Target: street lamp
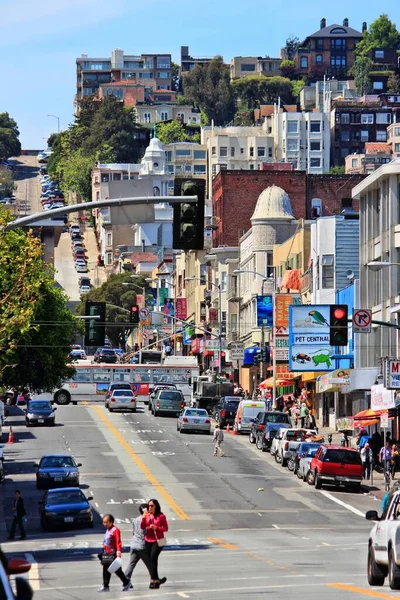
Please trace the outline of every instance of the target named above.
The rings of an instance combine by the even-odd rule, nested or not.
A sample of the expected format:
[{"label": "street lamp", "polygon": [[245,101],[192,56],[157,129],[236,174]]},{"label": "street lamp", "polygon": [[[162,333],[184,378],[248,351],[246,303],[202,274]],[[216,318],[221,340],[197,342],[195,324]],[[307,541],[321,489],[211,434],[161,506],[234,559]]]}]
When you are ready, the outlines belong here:
[{"label": "street lamp", "polygon": [[[221,285],[210,281],[209,284],[216,288],[218,292],[218,331],[219,363],[219,373],[222,374],[222,292]],[[193,281],[198,281],[203,283],[203,279],[196,277],[186,277],[185,280],[186,282]]]},{"label": "street lamp", "polygon": [[[276,306],[276,299],[275,270],[272,277],[268,278],[265,275],[253,270],[241,269],[237,269],[232,272],[235,274],[249,273],[263,278],[261,289],[261,295],[264,296],[264,283],[271,280],[273,286],[272,295],[272,327],[274,340],[276,335],[276,316],[275,312]],[[272,401],[274,407],[276,403],[276,349],[274,346],[273,357],[273,389]],[[263,352],[265,343],[265,335],[264,324],[262,324],[261,331],[261,346]],[[261,360],[261,375],[264,379],[264,364]]]},{"label": "street lamp", "polygon": [[58,135],[60,132],[60,118],[57,116],[53,114],[48,114],[47,117],[52,117],[56,119],[57,119],[58,125]]},{"label": "street lamp", "polygon": [[367,262],[367,267],[371,270],[376,272],[386,267],[396,266],[400,266],[400,263],[394,262],[376,261],[372,261],[368,263]]}]

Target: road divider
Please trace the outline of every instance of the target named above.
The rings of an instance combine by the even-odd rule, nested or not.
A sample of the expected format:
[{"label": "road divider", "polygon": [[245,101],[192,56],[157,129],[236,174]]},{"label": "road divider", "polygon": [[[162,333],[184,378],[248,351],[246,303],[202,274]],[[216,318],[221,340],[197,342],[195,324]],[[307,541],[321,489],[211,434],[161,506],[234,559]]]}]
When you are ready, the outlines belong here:
[{"label": "road divider", "polygon": [[143,473],[151,485],[155,488],[157,492],[178,517],[182,520],[190,520],[190,518],[178,504],[147,466],[131,447],[128,441],[126,441],[117,428],[103,412],[101,408],[95,405],[93,409],[98,415],[109,430],[113,434],[130,457]]}]

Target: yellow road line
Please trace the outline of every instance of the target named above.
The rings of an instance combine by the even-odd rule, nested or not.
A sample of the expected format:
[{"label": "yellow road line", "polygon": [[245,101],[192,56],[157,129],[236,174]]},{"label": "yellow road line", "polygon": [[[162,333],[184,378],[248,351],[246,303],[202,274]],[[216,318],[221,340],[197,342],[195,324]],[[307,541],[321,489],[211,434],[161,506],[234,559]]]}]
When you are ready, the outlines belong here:
[{"label": "yellow road line", "polygon": [[372,589],[367,588],[363,588],[345,584],[339,583],[328,583],[327,586],[358,594],[375,598],[380,598],[392,600],[396,597],[394,595],[383,592],[376,591]]},{"label": "yellow road line", "polygon": [[237,550],[238,548],[239,547],[235,545],[216,538],[208,538],[208,540],[212,542],[214,544],[216,544],[226,549],[233,550]]},{"label": "yellow road line", "polygon": [[100,417],[109,430],[111,431],[128,454],[144,474],[151,485],[156,489],[158,493],[181,520],[190,520],[190,518],[178,504],[158,480],[156,477],[134,451],[118,430],[108,418],[103,413],[100,407],[94,406],[93,409]]}]

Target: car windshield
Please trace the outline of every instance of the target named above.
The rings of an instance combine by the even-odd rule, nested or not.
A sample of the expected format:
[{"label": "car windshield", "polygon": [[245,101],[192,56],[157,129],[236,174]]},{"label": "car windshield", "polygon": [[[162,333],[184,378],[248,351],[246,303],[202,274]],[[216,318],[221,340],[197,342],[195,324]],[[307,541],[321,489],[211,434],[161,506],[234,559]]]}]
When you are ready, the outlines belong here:
[{"label": "car windshield", "polygon": [[208,417],[208,414],[206,410],[202,409],[190,409],[185,411],[185,416],[196,417]]},{"label": "car windshield", "polygon": [[327,450],[323,460],[324,462],[341,463],[345,463],[357,465],[361,464],[361,458],[357,451],[353,451],[338,449],[330,449]]},{"label": "car windshield", "polygon": [[31,401],[29,404],[29,409],[30,411],[37,410],[51,410],[52,408],[50,402],[46,401]]},{"label": "car windshield", "polygon": [[47,496],[46,504],[53,505],[75,503],[86,502],[86,498],[83,493],[79,490],[71,490],[69,491],[65,491],[49,493]]},{"label": "car windshield", "polygon": [[120,396],[133,396],[133,392],[131,390],[123,389],[121,390],[114,390],[112,395],[117,397]]},{"label": "car windshield", "polygon": [[288,415],[276,413],[267,413],[267,422],[274,423],[290,423]]},{"label": "car windshield", "polygon": [[235,401],[234,400],[226,402],[225,408],[228,410],[237,410],[238,406],[240,401],[239,400]]},{"label": "car windshield", "polygon": [[181,394],[178,392],[171,392],[165,391],[160,393],[160,399],[171,400],[181,400]]},{"label": "car windshield", "polygon": [[40,463],[40,467],[50,468],[53,467],[74,467],[75,465],[73,458],[68,456],[46,456],[48,457],[43,457]]}]

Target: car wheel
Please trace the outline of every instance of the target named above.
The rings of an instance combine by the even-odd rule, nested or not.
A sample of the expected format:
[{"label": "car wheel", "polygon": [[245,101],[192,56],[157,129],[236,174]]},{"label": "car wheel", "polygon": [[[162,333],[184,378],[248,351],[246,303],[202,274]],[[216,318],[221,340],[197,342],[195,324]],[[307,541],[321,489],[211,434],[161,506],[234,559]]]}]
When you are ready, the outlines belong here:
[{"label": "car wheel", "polygon": [[262,451],[264,450],[263,445],[262,438],[261,436],[257,436],[256,441],[256,445],[257,449],[261,450]]},{"label": "car wheel", "polygon": [[299,467],[296,472],[297,477],[298,479],[302,479],[305,480],[305,478],[303,474],[301,473]]},{"label": "car wheel", "polygon": [[284,467],[288,466],[287,465],[287,459],[285,459],[282,455],[281,457],[281,465]]},{"label": "car wheel", "polygon": [[289,459],[287,462],[287,467],[289,471],[294,472],[295,468],[295,464],[293,459]]},{"label": "car wheel", "polygon": [[179,430],[180,434],[183,434],[184,433],[184,429],[183,431],[182,426]]},{"label": "car wheel", "polygon": [[315,481],[315,476],[314,472],[310,469],[307,474],[306,476],[306,480],[309,485],[314,485]]},{"label": "car wheel", "polygon": [[389,552],[388,565],[389,585],[392,590],[400,590],[400,569],[395,562],[394,552],[392,547]]},{"label": "car wheel", "polygon": [[254,435],[252,431],[251,431],[249,435],[249,442],[252,444],[254,444],[256,441],[254,437]]},{"label": "car wheel", "polygon": [[315,473],[314,481],[315,489],[321,489],[322,487],[322,482],[320,477],[318,473]]},{"label": "car wheel", "polygon": [[153,412],[153,416],[155,417],[158,416],[158,412],[154,410]]},{"label": "car wheel", "polygon": [[283,463],[282,462],[282,458],[281,455],[276,452],[275,455],[275,461],[279,464]]},{"label": "car wheel", "polygon": [[387,572],[385,568],[377,563],[374,558],[373,550],[370,545],[368,553],[367,576],[369,585],[374,586],[383,586]]}]

